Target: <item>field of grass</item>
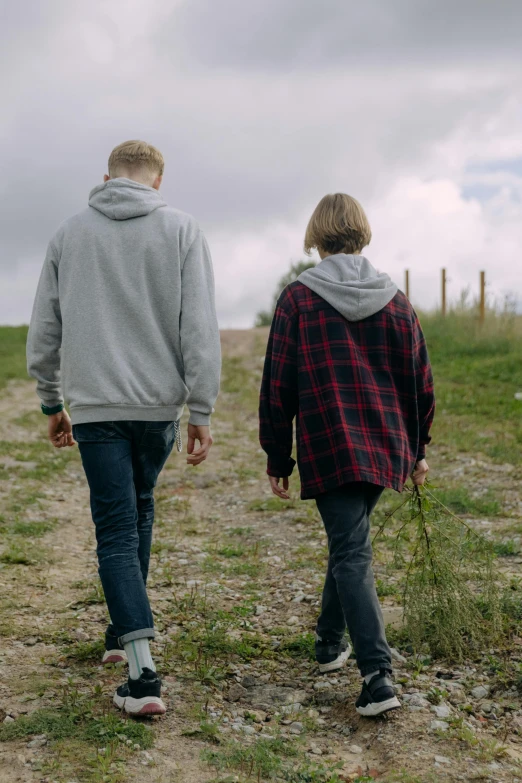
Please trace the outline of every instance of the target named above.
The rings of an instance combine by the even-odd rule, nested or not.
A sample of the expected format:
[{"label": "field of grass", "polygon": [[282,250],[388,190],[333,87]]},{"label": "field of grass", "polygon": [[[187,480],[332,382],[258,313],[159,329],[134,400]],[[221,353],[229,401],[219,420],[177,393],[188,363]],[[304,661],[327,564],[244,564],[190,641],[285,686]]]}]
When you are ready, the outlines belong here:
[{"label": "field of grass", "polygon": [[426,336],[436,383],[437,413],[433,434],[434,440],[440,444],[451,446],[461,452],[482,452],[495,461],[519,464],[522,458],[522,400],[515,399],[515,393],[522,392],[522,318],[514,316],[497,316],[490,314],[482,328],[472,315],[466,312],[452,314],[445,318],[427,315],[421,319]]},{"label": "field of grass", "polygon": [[11,327],[4,326],[0,328],[0,389],[4,387],[9,380],[16,379],[27,378],[26,365],[25,350],[28,328],[27,326]]},{"label": "field of grass", "polygon": [[[24,328],[0,328],[0,666],[4,688],[0,695],[0,763],[6,783],[17,780],[89,783],[232,783],[445,783],[455,779],[511,781],[522,773],[522,649],[522,585],[518,574],[522,536],[521,403],[514,396],[522,387],[522,328],[516,318],[490,316],[482,330],[470,314],[455,313],[445,319],[426,314],[422,318],[434,369],[438,407],[429,456],[436,498],[491,539],[507,584],[502,596],[505,625],[501,640],[460,660],[441,659],[428,645],[416,652],[402,626],[389,627],[389,637],[404,658],[396,662],[396,680],[406,699],[419,692],[429,706],[450,705],[446,729],[431,730],[432,706],[404,711],[377,723],[358,718],[353,708],[360,681],[353,667],[326,680],[317,675],[313,658],[313,635],[326,559],[325,537],[314,503],[299,501],[297,475],[291,478],[292,501],[286,504],[270,494],[264,473],[265,461],[257,441],[257,398],[267,330],[222,333],[224,354],[222,390],[213,422],[215,441],[209,462],[194,471],[173,454],[158,483],[150,586],[159,638],[152,651],[165,681],[169,712],[162,722],[136,723],[114,713],[109,696],[125,675],[121,667],[100,668],[101,641],[107,617],[96,568],[87,492],[77,449],[55,451],[45,441],[45,419],[39,412],[32,381],[25,380]],[[397,549],[393,529],[376,544],[374,565],[379,597],[388,613],[401,608],[409,544],[407,537]],[[255,703],[259,693],[272,687],[301,697],[303,704]],[[386,492],[374,516],[376,528],[399,500],[396,493]],[[488,698],[473,697],[472,689],[487,684]],[[435,755],[451,760],[434,766]]]}]

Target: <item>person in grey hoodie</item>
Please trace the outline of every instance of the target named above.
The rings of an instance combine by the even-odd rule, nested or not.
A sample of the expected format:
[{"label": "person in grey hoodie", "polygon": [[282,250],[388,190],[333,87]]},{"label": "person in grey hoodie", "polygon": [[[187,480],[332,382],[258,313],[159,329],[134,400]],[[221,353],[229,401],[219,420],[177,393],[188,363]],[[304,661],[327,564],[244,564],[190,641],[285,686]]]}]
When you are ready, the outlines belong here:
[{"label": "person in grey hoodie", "polygon": [[320,613],[316,628],[316,658],[321,672],[331,672],[344,666],[352,648],[343,637],[347,628],[364,683],[355,707],[361,715],[374,716],[400,706],[391,682],[392,662],[371,566],[370,516],[385,487],[400,491],[411,475],[415,484],[423,483],[428,471],[425,453],[434,412],[433,380],[424,337],[417,317],[407,298],[385,273],[378,272],[360,252],[371,240],[370,226],[361,205],[347,194],[337,193],[323,197],[310,219],[305,236],[305,251],[317,248],[322,262],[303,273],[281,293],[276,308],[268,342],[260,398],[260,442],[268,457],[267,472],[273,493],[288,500],[289,478],[296,463],[292,456],[294,417],[296,421],[297,458],[303,499],[315,499],[328,536],[329,558]]},{"label": "person in grey hoodie", "polygon": [[[49,439],[57,448],[78,444],[90,491],[91,511],[96,530],[99,571],[110,616],[103,662],[129,661],[129,679],[114,694],[114,703],[132,714],[162,714],[161,683],[151,656],[149,640],[154,638],[153,618],[146,589],[154,513],[154,486],[175,442],[181,450],[179,423],[185,404],[190,412],[187,441],[188,463],[196,466],[206,459],[211,445],[210,418],[220,385],[220,340],[215,308],[212,262],[204,235],[193,217],[167,205],[159,192],[164,168],[162,153],[143,141],[128,141],[113,149],[103,183],[91,190],[87,209],[62,223],[48,247],[36,295],[27,342],[28,373],[36,379],[42,410],[49,420]],[[69,404],[70,417],[65,409],[64,400]]]}]

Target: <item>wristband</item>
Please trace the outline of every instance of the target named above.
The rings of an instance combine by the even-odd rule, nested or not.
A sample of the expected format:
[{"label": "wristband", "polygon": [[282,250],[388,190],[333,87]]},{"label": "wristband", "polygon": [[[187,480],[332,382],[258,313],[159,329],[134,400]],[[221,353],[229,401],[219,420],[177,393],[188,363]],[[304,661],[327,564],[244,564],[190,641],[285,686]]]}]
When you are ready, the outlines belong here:
[{"label": "wristband", "polygon": [[52,407],[45,406],[42,402],[41,404],[41,409],[43,413],[48,416],[56,414],[64,410],[64,404],[62,403]]}]

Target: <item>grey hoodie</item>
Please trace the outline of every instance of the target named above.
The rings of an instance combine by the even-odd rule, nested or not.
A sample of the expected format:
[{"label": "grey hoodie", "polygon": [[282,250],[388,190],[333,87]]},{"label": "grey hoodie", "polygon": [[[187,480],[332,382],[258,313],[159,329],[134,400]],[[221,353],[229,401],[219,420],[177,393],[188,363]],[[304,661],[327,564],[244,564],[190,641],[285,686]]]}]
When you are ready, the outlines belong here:
[{"label": "grey hoodie", "polygon": [[187,402],[192,424],[207,425],[219,390],[220,362],[220,340],[215,310],[213,269],[207,243],[194,217],[167,206],[158,191],[135,181],[119,177],[91,190],[88,209],[62,223],[49,245],[34,303],[27,345],[28,373],[37,379],[37,391],[44,404],[51,407],[67,399],[73,423],[119,420],[178,420]]},{"label": "grey hoodie", "polygon": [[378,272],[363,255],[336,254],[325,258],[315,267],[308,269],[299,276],[298,280],[324,299],[349,321],[359,321],[381,311],[393,298],[399,289],[387,274]]}]

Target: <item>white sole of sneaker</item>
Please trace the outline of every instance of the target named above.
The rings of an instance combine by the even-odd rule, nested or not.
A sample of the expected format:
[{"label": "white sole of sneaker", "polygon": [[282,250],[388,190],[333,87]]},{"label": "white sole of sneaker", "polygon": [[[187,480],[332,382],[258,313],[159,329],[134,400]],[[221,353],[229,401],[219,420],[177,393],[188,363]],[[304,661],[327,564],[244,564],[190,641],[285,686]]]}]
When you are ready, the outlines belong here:
[{"label": "white sole of sneaker", "polygon": [[160,697],[143,697],[139,699],[131,697],[121,697],[116,693],[113,698],[114,704],[120,709],[131,715],[161,715],[166,713],[166,707]]},{"label": "white sole of sneaker", "polygon": [[102,660],[102,664],[125,662],[127,661],[127,656],[124,650],[114,649],[116,650],[105,650]]},{"label": "white sole of sneaker", "polygon": [[348,646],[346,650],[342,653],[333,661],[328,663],[322,664],[318,664],[320,673],[326,673],[330,672],[335,671],[343,667],[346,663],[352,651],[351,646]]},{"label": "white sole of sneaker", "polygon": [[381,702],[373,702],[365,707],[355,707],[358,713],[366,717],[374,717],[387,711],[402,707],[401,704],[397,698],[398,697],[394,697]]}]

